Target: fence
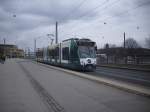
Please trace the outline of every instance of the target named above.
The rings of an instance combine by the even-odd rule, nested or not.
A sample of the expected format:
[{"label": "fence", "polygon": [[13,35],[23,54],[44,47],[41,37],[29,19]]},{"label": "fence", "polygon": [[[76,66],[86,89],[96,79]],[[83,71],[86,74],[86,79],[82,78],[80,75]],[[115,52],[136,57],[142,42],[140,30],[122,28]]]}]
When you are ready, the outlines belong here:
[{"label": "fence", "polygon": [[143,57],[135,57],[137,56],[133,57],[129,56],[123,57],[111,56],[101,55],[97,55],[97,64],[145,64],[150,65],[150,57],[145,57],[147,56]]}]

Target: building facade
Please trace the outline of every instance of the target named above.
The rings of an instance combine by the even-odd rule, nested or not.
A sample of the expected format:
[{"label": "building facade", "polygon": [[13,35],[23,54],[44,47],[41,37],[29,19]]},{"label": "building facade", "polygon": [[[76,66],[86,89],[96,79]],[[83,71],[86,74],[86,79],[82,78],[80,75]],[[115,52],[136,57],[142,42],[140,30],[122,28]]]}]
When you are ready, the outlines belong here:
[{"label": "building facade", "polygon": [[8,58],[13,58],[24,57],[24,51],[21,49],[17,49],[19,48],[15,45],[5,44],[0,44],[0,55],[2,56],[3,55],[7,57]]}]

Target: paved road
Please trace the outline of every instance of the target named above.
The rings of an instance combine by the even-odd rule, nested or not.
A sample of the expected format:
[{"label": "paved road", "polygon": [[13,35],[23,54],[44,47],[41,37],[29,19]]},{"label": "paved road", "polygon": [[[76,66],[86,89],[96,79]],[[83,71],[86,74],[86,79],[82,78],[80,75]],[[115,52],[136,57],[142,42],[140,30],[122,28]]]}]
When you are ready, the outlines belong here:
[{"label": "paved road", "polygon": [[91,74],[93,75],[106,77],[115,79],[123,81],[125,81],[141,85],[145,86],[150,87],[150,72],[138,71],[134,70],[120,69],[115,68],[101,67],[97,67],[96,71],[92,73],[88,73],[86,74]]},{"label": "paved road", "polygon": [[0,103],[0,112],[58,112],[135,112],[150,112],[150,99],[146,97],[141,96],[130,93],[111,87],[85,79],[75,76],[69,74],[42,66],[25,60],[16,59],[14,60],[8,60],[4,65],[0,64]]}]

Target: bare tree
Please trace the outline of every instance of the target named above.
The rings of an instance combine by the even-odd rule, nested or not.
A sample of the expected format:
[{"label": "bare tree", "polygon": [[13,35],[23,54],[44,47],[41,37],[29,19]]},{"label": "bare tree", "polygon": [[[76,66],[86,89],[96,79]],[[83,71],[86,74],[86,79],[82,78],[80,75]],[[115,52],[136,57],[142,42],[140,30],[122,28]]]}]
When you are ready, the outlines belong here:
[{"label": "bare tree", "polygon": [[149,48],[150,48],[150,34],[149,37],[145,39],[146,46]]},{"label": "bare tree", "polygon": [[110,48],[116,48],[118,46],[115,44],[110,44],[110,46],[109,44]]},{"label": "bare tree", "polygon": [[116,44],[111,44],[107,43],[104,45],[104,48],[107,48],[105,49],[110,48],[116,48]]},{"label": "bare tree", "polygon": [[107,42],[104,46],[105,49],[108,49],[109,48],[109,44]]},{"label": "bare tree", "polygon": [[139,48],[140,46],[137,42],[137,41],[132,38],[129,38],[125,40],[125,48]]}]

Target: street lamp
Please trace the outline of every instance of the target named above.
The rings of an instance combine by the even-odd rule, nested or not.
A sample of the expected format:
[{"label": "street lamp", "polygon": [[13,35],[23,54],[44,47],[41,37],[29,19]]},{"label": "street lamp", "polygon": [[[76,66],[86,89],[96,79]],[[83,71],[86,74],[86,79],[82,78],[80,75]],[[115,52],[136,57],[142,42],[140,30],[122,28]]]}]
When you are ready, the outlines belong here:
[{"label": "street lamp", "polygon": [[41,35],[40,37],[34,38],[34,55],[36,59],[36,43],[37,39],[41,38]]},{"label": "street lamp", "polygon": [[14,19],[16,16],[14,13],[13,15]]},{"label": "street lamp", "polygon": [[47,34],[48,38],[50,36],[54,37],[54,34]]}]

